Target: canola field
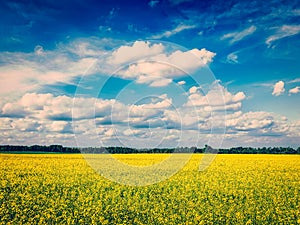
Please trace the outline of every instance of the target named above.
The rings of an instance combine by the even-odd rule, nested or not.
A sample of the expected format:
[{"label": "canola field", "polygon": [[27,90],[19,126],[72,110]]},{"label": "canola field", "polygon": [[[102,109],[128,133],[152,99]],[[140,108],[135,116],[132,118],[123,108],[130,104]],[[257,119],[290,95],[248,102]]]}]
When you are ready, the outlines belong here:
[{"label": "canola field", "polygon": [[[0,224],[300,224],[300,155],[218,155],[209,168],[203,172],[197,171],[202,154],[194,154],[189,162],[184,168],[171,178],[159,183],[143,187],[127,186],[115,183],[99,175],[91,168],[80,154],[69,155],[59,154],[0,154]],[[138,155],[115,155],[119,160],[137,165],[150,165],[166,158],[164,154]]]}]

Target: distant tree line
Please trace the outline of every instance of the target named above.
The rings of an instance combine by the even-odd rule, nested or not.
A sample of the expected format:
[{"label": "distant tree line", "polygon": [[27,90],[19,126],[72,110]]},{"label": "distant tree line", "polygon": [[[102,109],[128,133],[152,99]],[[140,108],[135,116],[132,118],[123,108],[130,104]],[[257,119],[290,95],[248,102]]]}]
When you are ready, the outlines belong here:
[{"label": "distant tree line", "polygon": [[144,153],[204,153],[233,154],[300,154],[300,146],[296,149],[289,147],[264,147],[260,148],[246,147],[235,147],[227,149],[215,149],[205,144],[204,148],[190,147],[166,148],[139,149],[124,147],[87,147],[83,148],[73,147],[65,147],[61,145],[39,146],[41,145],[26,146],[4,145],[0,145],[0,152],[15,153],[82,153],[100,153],[121,154]]},{"label": "distant tree line", "polygon": [[56,145],[44,146],[38,145],[28,146],[24,146],[6,145],[1,145],[0,148],[0,152],[16,152],[27,153],[25,152],[33,153],[37,152],[37,153],[41,152],[41,153],[45,152],[46,153],[80,153],[80,151],[78,148],[72,147],[64,147],[61,145]]},{"label": "distant tree line", "polygon": [[299,147],[296,149],[289,147],[264,147],[260,148],[244,147],[233,147],[235,148],[225,149],[221,149],[220,148],[219,153],[224,154],[300,154],[300,147]]}]

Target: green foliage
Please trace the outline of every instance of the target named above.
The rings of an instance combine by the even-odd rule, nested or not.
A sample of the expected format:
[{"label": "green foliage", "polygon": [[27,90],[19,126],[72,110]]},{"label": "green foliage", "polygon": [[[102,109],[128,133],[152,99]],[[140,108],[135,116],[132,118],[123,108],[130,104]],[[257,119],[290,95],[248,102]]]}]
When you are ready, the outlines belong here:
[{"label": "green foliage", "polygon": [[300,147],[296,149],[289,147],[265,147],[261,148],[245,147],[235,147],[228,149],[214,149],[207,145],[203,148],[191,147],[179,147],[175,149],[173,148],[164,148],[142,149],[137,149],[125,147],[88,147],[84,148],[68,147],[64,147],[60,145],[40,146],[41,145],[25,146],[3,145],[0,148],[0,152],[9,153],[9,152],[20,153],[37,153],[41,152],[50,153],[98,153],[123,154],[149,153],[174,153],[172,152],[181,153],[208,153],[231,154],[300,154]]}]

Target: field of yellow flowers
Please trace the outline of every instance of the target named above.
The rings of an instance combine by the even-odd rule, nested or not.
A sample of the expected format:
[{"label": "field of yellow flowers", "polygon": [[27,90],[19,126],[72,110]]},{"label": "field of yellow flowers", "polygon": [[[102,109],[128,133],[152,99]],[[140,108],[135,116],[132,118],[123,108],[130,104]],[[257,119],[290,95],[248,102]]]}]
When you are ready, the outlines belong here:
[{"label": "field of yellow flowers", "polygon": [[[198,171],[199,163],[202,155],[194,154],[188,164],[180,171],[168,180],[152,185],[140,187],[120,185],[100,176],[91,168],[80,154],[0,154],[0,224],[144,224],[300,224],[300,155],[218,155],[209,168],[203,172]],[[143,164],[150,165],[164,159],[167,155],[157,154],[149,155],[115,155],[120,160],[137,165]]]}]

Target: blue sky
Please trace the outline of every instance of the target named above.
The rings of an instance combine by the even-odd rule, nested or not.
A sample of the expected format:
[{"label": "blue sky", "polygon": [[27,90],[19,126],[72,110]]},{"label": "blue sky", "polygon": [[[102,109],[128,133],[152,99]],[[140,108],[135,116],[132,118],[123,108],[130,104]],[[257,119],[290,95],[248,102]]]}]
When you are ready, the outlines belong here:
[{"label": "blue sky", "polygon": [[0,144],[61,144],[69,146],[83,146],[120,145],[140,148],[149,147],[202,146],[207,143],[217,147],[248,146],[287,146],[298,147],[300,138],[300,1],[268,1],[263,3],[258,1],[201,1],[179,0],[123,1],[1,1],[0,6],[0,75],[1,79],[0,102]]}]

